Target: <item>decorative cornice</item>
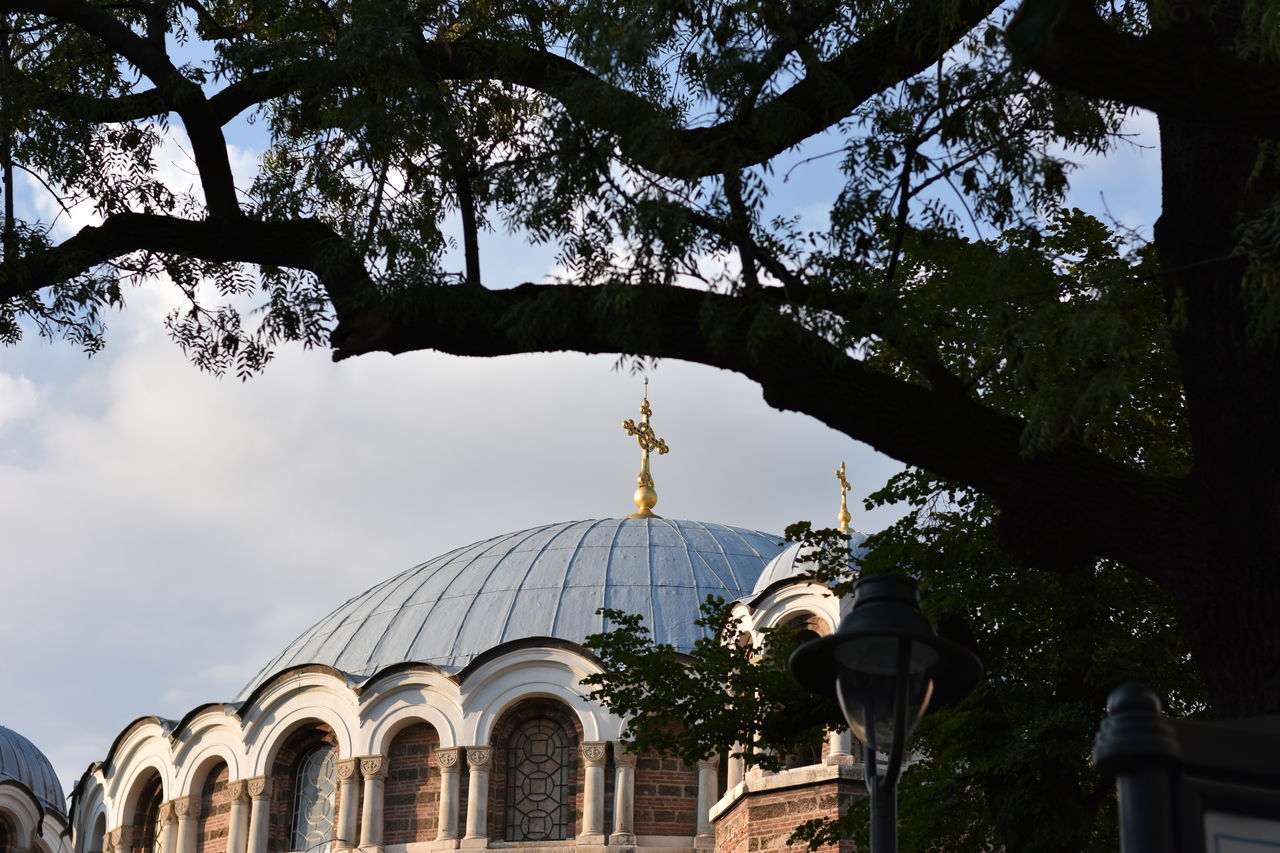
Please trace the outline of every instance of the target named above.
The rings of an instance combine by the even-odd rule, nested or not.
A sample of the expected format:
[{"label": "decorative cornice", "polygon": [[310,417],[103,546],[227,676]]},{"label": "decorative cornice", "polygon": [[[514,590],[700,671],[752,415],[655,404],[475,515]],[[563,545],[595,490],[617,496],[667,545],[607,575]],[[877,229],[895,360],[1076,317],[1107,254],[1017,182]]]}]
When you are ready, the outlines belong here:
[{"label": "decorative cornice", "polygon": [[594,767],[603,766],[605,762],[607,751],[607,742],[584,742],[581,746],[581,753],[584,763],[589,767]]},{"label": "decorative cornice", "polygon": [[443,748],[435,750],[435,758],[438,769],[442,772],[455,772],[458,768],[458,760],[461,749],[460,747],[452,747],[450,748]]},{"label": "decorative cornice", "polygon": [[340,782],[352,782],[356,777],[356,772],[361,760],[354,758],[349,758],[347,759],[339,759],[336,763],[337,776]]},{"label": "decorative cornice", "polygon": [[246,780],[249,794],[252,799],[262,799],[270,796],[271,790],[271,778],[264,776],[252,777]]},{"label": "decorative cornice", "polygon": [[491,766],[492,751],[491,747],[485,746],[470,746],[466,748],[466,756],[468,764],[473,770],[489,770]]},{"label": "decorative cornice", "polygon": [[367,779],[385,779],[388,771],[388,764],[384,756],[378,755],[363,756],[359,760],[362,775]]}]

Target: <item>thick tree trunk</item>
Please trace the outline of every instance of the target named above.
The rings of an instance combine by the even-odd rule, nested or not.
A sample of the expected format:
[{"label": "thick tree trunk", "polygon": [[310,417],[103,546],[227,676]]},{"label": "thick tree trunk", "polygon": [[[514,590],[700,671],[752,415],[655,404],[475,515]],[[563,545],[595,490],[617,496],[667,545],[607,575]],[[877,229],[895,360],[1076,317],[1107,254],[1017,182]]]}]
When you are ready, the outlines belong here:
[{"label": "thick tree trunk", "polygon": [[1195,530],[1168,530],[1178,554],[1167,568],[1166,585],[1178,601],[1195,659],[1206,680],[1218,716],[1233,717],[1280,712],[1280,634],[1275,629],[1280,610],[1280,447],[1280,356],[1274,343],[1280,330],[1256,328],[1257,314],[1243,283],[1248,262],[1237,250],[1241,225],[1275,190],[1275,180],[1253,174],[1258,152],[1257,140],[1188,121],[1161,117],[1161,136],[1164,177],[1163,213],[1156,227],[1156,244],[1168,296],[1193,443],[1193,464],[1189,482],[1199,521]]}]

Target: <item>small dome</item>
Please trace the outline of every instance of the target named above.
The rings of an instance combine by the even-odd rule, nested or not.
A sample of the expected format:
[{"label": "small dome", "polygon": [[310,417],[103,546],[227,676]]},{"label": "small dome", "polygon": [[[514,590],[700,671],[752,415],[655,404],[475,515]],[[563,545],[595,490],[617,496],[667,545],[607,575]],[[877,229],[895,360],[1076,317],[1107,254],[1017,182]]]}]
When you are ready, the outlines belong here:
[{"label": "small dome", "polygon": [[[815,566],[810,562],[800,562],[802,558],[811,554],[813,549],[796,542],[787,546],[766,565],[753,588],[749,598],[755,599],[779,581],[790,579],[813,570]],[[851,531],[849,543],[851,553],[855,558],[862,554],[866,535],[855,531]]]},{"label": "small dome", "polygon": [[429,663],[451,672],[463,668],[483,652],[510,641],[534,637],[552,637],[578,643],[609,626],[596,609],[613,608],[642,615],[655,640],[688,652],[704,632],[694,623],[708,594],[737,600],[750,590],[767,563],[784,548],[780,536],[718,524],[658,518],[624,518],[560,523],[503,535],[450,552],[402,573],[353,598],[308,630],[259,672],[240,694],[242,701],[273,674],[301,664],[324,664],[362,678],[402,661]]},{"label": "small dome", "polygon": [[28,788],[45,807],[63,815],[66,813],[63,789],[50,762],[43,753],[22,735],[0,725],[0,780],[11,779],[19,782]]}]

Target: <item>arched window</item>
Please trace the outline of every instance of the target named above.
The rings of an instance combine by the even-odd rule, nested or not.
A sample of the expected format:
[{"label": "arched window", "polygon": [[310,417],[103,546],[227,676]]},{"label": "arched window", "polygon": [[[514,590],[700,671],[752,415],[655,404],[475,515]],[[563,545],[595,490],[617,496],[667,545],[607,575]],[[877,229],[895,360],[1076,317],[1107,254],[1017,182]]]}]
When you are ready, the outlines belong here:
[{"label": "arched window", "polygon": [[336,771],[336,750],[331,744],[321,743],[302,755],[296,765],[293,788],[294,799],[290,850],[312,853],[327,853],[333,841],[335,796],[337,784]]},{"label": "arched window", "polygon": [[0,853],[14,853],[14,841],[15,835],[6,816],[0,813]]},{"label": "arched window", "polygon": [[506,841],[533,841],[564,840],[569,837],[572,795],[571,779],[574,740],[562,724],[544,717],[536,717],[518,724],[510,734],[507,753],[507,794]]},{"label": "arched window", "polygon": [[160,820],[160,808],[164,798],[162,784],[158,774],[153,774],[139,793],[133,824],[133,848],[136,853],[167,853],[163,850],[164,832]]}]

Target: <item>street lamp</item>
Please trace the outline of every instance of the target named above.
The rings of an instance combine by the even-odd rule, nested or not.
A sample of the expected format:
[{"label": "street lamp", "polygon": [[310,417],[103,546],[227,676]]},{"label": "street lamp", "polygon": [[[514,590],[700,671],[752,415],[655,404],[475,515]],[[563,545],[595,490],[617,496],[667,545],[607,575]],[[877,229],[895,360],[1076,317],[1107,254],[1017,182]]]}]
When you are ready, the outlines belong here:
[{"label": "street lamp", "polygon": [[[982,677],[982,664],[970,650],[938,636],[920,609],[918,585],[914,578],[894,575],[877,575],[860,579],[855,585],[853,606],[834,634],[802,644],[789,659],[792,673],[801,684],[817,693],[835,697],[853,733],[863,743],[865,779],[870,796],[871,824],[871,853],[896,852],[896,788],[908,739],[928,707],[953,703],[969,692]],[[888,757],[882,768],[876,753]]]}]

